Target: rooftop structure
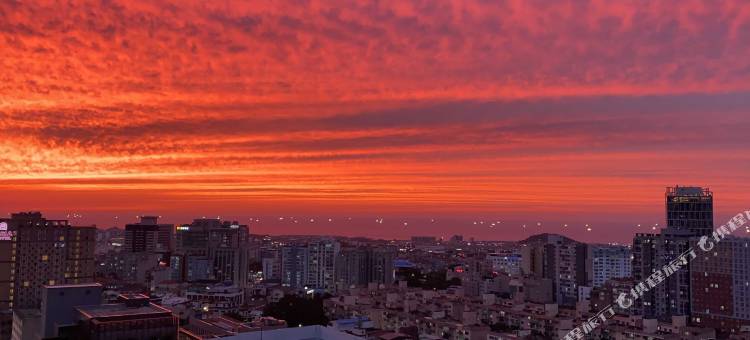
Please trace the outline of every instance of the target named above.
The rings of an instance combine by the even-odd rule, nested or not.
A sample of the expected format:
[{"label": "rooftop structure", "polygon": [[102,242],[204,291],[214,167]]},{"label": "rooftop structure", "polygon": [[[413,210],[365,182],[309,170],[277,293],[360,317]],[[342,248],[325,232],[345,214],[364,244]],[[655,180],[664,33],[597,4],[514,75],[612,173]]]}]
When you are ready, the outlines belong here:
[{"label": "rooftop structure", "polygon": [[233,336],[222,338],[224,340],[287,340],[294,339],[317,340],[360,340],[363,338],[337,331],[333,328],[317,325],[313,326],[278,329],[267,331],[260,331],[240,334]]},{"label": "rooftop structure", "polygon": [[177,333],[177,321],[170,310],[151,303],[146,296],[139,294],[128,294],[118,296],[119,303],[76,307],[80,327],[77,334],[77,338],[95,340],[133,338],[131,339],[173,338]]}]

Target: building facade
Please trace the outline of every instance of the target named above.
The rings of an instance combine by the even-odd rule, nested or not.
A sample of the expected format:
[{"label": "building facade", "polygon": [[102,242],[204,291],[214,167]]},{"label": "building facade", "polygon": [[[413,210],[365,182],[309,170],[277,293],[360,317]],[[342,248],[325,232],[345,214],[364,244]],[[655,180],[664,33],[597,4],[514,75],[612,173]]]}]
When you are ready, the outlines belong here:
[{"label": "building facade", "polygon": [[[632,244],[633,260],[632,264],[633,278],[638,282],[645,280],[656,270],[661,268],[689,249],[691,242],[698,237],[711,234],[713,230],[713,194],[708,188],[675,186],[667,188],[665,195],[665,205],[667,226],[657,234],[636,234]],[[689,316],[691,312],[691,270],[689,266],[671,275],[663,282],[647,292],[634,304],[634,311],[646,318],[656,318],[663,321],[668,321],[675,317]]]},{"label": "building facade", "polygon": [[192,224],[178,226],[175,232],[176,254],[182,258],[183,267],[176,269],[182,273],[183,279],[187,281],[211,280],[219,282],[230,282],[239,287],[245,287],[248,282],[248,263],[250,255],[249,232],[247,225],[241,225],[237,222],[223,221],[216,219],[195,219]]},{"label": "building facade", "polygon": [[42,289],[43,285],[73,284],[93,282],[94,270],[94,253],[96,233],[95,227],[81,227],[71,226],[67,220],[48,220],[37,212],[12,214],[10,219],[0,219],[0,309],[15,308],[39,308],[42,297]]},{"label": "building facade", "polygon": [[281,248],[282,255],[281,276],[282,285],[296,289],[302,289],[305,285],[307,274],[307,247],[302,245],[287,245]]},{"label": "building facade", "polygon": [[744,326],[750,326],[750,239],[731,236],[714,245],[716,246],[711,251],[703,253],[691,262],[691,321],[696,325],[717,328],[729,333],[738,332]]},{"label": "building facade", "polygon": [[43,286],[43,292],[42,303],[40,311],[41,317],[41,338],[53,338],[58,337],[58,326],[65,325],[70,325],[76,323],[75,314],[75,307],[80,306],[85,306],[100,305],[102,301],[103,286],[97,283],[89,283],[87,284],[64,285],[50,286]]},{"label": "building facade", "polygon": [[391,285],[394,280],[394,261],[396,257],[396,253],[395,249],[380,247],[374,248],[368,247],[344,248],[339,253],[336,259],[336,281],[341,287],[360,286],[365,286],[372,283]]},{"label": "building facade", "polygon": [[609,280],[617,278],[626,278],[631,276],[632,255],[630,247],[615,245],[591,245],[589,248],[591,252],[589,258],[591,262],[592,284],[595,287],[601,287]]},{"label": "building facade", "polygon": [[496,253],[491,253],[487,255],[487,259],[490,263],[494,272],[500,273],[504,273],[516,276],[521,274],[522,255],[514,252],[500,252]]},{"label": "building facade", "polygon": [[141,216],[139,223],[125,225],[125,238],[124,251],[133,253],[144,252],[149,252],[170,253],[173,249],[173,236],[174,224],[158,224],[158,216]]},{"label": "building facade", "polygon": [[590,273],[587,267],[589,251],[586,244],[578,242],[560,235],[550,234],[539,234],[531,237],[521,242],[522,264],[522,273],[535,278],[552,280],[554,302],[566,306],[574,306],[578,300],[578,286],[590,286]]},{"label": "building facade", "polygon": [[167,309],[149,302],[148,297],[139,294],[121,295],[118,303],[75,307],[77,324],[71,334],[66,334],[70,338],[84,340],[130,339],[151,339],[170,340],[177,339],[178,325],[177,318]]},{"label": "building facade", "polygon": [[323,290],[327,292],[336,292],[335,280],[336,258],[340,250],[340,244],[334,240],[328,239],[323,239],[318,241],[309,242],[307,246],[307,267],[305,285],[311,289]]}]

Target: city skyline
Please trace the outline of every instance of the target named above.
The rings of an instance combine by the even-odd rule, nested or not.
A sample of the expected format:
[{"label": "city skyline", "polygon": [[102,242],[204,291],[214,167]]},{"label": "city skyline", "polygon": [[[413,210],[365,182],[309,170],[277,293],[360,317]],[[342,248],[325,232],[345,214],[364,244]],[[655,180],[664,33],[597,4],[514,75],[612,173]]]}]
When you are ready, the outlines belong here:
[{"label": "city skyline", "polygon": [[0,340],[429,340],[520,340],[559,339],[750,340],[750,142],[750,1],[462,0],[63,0],[0,0]]},{"label": "city skyline", "polygon": [[[521,225],[542,222],[549,232],[569,223],[567,235],[583,241],[624,241],[634,232],[647,232],[653,223],[663,224],[662,188],[677,184],[710,187],[716,194],[716,217],[722,220],[743,209],[750,187],[746,180],[750,164],[745,130],[750,126],[750,45],[750,8],[742,2],[727,1],[709,5],[696,1],[633,3],[580,2],[538,3],[523,1],[495,2],[277,2],[266,4],[235,2],[208,3],[188,1],[43,4],[8,1],[0,3],[0,46],[3,52],[0,94],[0,173],[0,205],[6,212],[38,210],[58,219],[73,213],[82,215],[81,223],[109,227],[118,215],[121,227],[141,214],[161,214],[172,223],[186,223],[205,214],[246,221],[251,217],[299,216],[338,219],[360,216],[367,224],[314,224],[318,233],[388,237],[465,234],[485,239],[519,239],[536,232],[520,235]],[[309,224],[259,224],[254,233],[314,233]],[[506,220],[504,228],[473,228],[476,220]]]},{"label": "city skyline", "polygon": [[[639,223],[628,223],[629,228],[615,230],[605,222],[594,219],[585,219],[581,216],[568,215],[572,218],[551,221],[547,219],[525,220],[506,219],[501,217],[481,216],[474,218],[450,216],[446,218],[441,215],[404,217],[400,216],[376,215],[260,215],[251,216],[241,215],[220,216],[206,215],[165,216],[157,213],[147,213],[138,215],[108,216],[93,220],[103,220],[105,224],[95,225],[100,229],[113,227],[122,228],[143,218],[157,218],[174,226],[187,225],[197,219],[213,219],[237,222],[248,226],[251,233],[258,235],[307,235],[357,237],[366,237],[378,239],[408,239],[415,236],[430,236],[447,240],[456,234],[479,241],[518,241],[533,235],[544,234],[559,234],[587,243],[627,244],[632,241],[633,233],[657,233],[668,225],[663,212],[661,217]],[[74,225],[86,225],[92,219],[78,213],[70,213],[63,216],[45,214],[45,216],[69,220]],[[664,195],[659,205],[664,209]],[[555,216],[560,219],[566,215]]]}]

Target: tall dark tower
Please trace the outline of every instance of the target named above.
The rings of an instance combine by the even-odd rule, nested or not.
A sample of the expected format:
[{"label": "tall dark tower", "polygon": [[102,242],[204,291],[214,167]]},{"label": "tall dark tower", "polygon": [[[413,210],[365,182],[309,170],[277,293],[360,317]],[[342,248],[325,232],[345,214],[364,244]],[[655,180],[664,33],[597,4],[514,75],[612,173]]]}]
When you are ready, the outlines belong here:
[{"label": "tall dark tower", "polygon": [[[689,249],[692,240],[704,235],[710,235],[713,231],[713,194],[708,188],[675,186],[666,188],[665,198],[666,218],[667,226],[657,234],[636,234],[633,243],[633,257],[632,266],[633,278],[639,282],[644,280],[656,270],[661,268],[682,253]],[[689,317],[691,310],[690,268],[686,267],[672,275],[647,293],[634,305],[634,313],[642,315],[646,318],[657,318],[663,321],[669,321],[674,317]]]},{"label": "tall dark tower", "polygon": [[673,230],[686,231],[696,236],[710,235],[713,231],[713,194],[708,188],[694,187],[684,187],[676,186],[674,187],[667,187],[665,195],[666,201],[666,216],[667,228]]}]

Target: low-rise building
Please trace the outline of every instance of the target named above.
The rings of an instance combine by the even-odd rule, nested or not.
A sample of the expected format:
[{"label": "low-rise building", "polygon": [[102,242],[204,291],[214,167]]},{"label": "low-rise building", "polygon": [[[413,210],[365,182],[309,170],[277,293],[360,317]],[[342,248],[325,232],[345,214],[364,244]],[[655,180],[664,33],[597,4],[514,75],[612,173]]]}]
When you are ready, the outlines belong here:
[{"label": "low-rise building", "polygon": [[170,310],[149,302],[148,297],[140,294],[121,295],[119,303],[76,307],[78,324],[75,339],[86,340],[127,339],[176,339],[178,328],[177,318],[173,316]]}]

